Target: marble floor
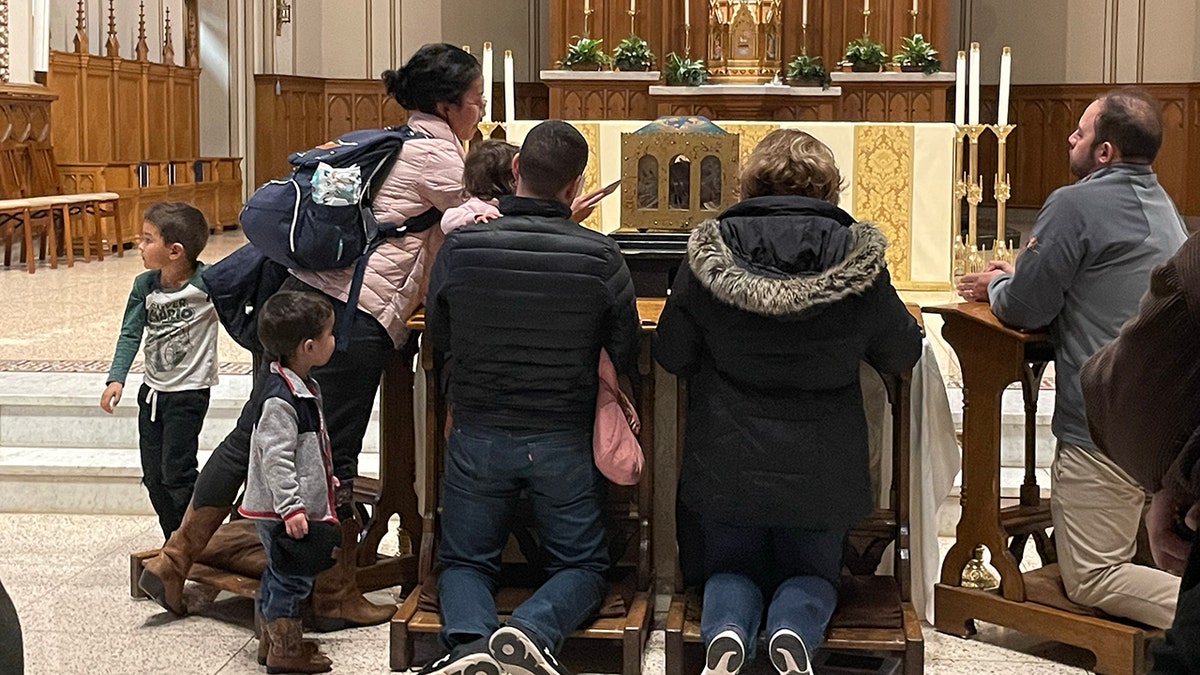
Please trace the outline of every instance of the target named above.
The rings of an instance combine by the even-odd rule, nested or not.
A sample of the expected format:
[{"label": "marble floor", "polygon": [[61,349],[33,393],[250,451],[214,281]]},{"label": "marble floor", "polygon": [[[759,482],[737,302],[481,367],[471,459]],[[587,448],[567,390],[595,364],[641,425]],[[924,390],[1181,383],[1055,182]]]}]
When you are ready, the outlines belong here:
[{"label": "marble floor", "polygon": [[[265,672],[255,661],[250,601],[221,596],[199,610],[199,615],[177,620],[149,601],[129,598],[129,552],[159,545],[161,535],[152,516],[0,514],[0,579],[14,600],[23,630],[27,674],[32,675],[102,674],[111,675],[152,673],[233,675]],[[1085,673],[1093,660],[1087,652],[992,626],[982,626],[978,637],[969,641],[943,635],[926,626],[926,673],[933,675],[966,674],[983,675]],[[335,672],[387,674],[388,629],[386,625],[318,636],[334,662]],[[580,672],[617,672],[608,655],[571,653],[566,662]],[[663,675],[661,616],[643,661],[646,675]],[[768,675],[774,672],[761,658],[749,675]],[[428,655],[434,646],[426,642],[418,650],[418,658]],[[372,598],[381,603],[391,596],[384,590]]]},{"label": "marble floor", "polygon": [[[137,249],[127,249],[123,257],[107,256],[104,261],[77,262],[73,268],[67,268],[64,263],[52,270],[43,262],[31,276],[22,265],[0,269],[0,343],[0,371],[25,370],[47,370],[74,372],[88,372],[102,367],[102,372],[107,372],[107,363],[96,363],[111,359],[133,278],[144,269]],[[239,229],[211,236],[200,260],[214,263],[246,242]],[[217,358],[226,364],[249,363],[249,354],[221,332]]]}]

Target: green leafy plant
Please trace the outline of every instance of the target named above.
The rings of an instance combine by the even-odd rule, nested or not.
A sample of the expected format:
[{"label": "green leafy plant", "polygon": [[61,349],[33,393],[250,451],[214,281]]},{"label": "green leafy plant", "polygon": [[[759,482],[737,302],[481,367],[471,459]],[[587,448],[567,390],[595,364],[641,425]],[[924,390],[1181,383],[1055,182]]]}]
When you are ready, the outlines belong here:
[{"label": "green leafy plant", "polygon": [[604,40],[585,37],[579,37],[575,42],[568,45],[567,54],[561,63],[564,68],[576,70],[600,70],[611,62],[601,45]]},{"label": "green leafy plant", "polygon": [[845,55],[845,62],[851,65],[853,70],[861,72],[878,72],[888,61],[888,55],[884,50],[882,44],[864,36],[850,42],[847,47]]},{"label": "green leafy plant", "polygon": [[645,40],[636,35],[630,35],[619,42],[612,52],[613,65],[619,70],[626,71],[645,71],[649,70],[654,61],[655,57]]},{"label": "green leafy plant", "polygon": [[664,72],[665,84],[680,86],[699,86],[707,80],[708,72],[702,60],[696,59],[680,58],[676,53],[672,52],[666,57],[666,66]]},{"label": "green leafy plant", "polygon": [[831,84],[831,77],[823,64],[820,56],[813,57],[806,54],[801,54],[794,57],[787,65],[786,74],[790,83],[794,85],[811,85],[818,84],[824,89],[828,89]]},{"label": "green leafy plant", "polygon": [[938,52],[926,41],[921,33],[917,33],[910,37],[903,38],[900,51],[895,56],[893,61],[905,71],[919,71],[929,75],[941,71],[941,63],[937,56]]}]

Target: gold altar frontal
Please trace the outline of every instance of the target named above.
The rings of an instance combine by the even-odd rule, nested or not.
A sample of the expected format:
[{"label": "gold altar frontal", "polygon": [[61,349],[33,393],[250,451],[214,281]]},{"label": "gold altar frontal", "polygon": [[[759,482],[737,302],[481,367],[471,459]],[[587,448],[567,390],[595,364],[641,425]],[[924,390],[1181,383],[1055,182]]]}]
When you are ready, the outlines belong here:
[{"label": "gold altar frontal", "polygon": [[[950,291],[952,252],[952,214],[954,178],[955,127],[948,123],[886,124],[840,122],[798,122],[714,121],[722,130],[738,136],[738,160],[741,164],[762,138],[777,128],[803,129],[832,149],[844,179],[840,205],[857,219],[875,222],[890,240],[887,257],[893,284],[901,291]],[[609,120],[605,121],[570,121],[589,143],[589,157],[583,190],[593,190],[620,178],[636,185],[637,174],[628,174],[622,137],[646,126],[650,121]],[[622,228],[647,227],[642,223],[623,222],[621,199],[605,199],[584,225],[606,234]],[[537,121],[514,121],[505,129],[508,141],[519,144]]]}]

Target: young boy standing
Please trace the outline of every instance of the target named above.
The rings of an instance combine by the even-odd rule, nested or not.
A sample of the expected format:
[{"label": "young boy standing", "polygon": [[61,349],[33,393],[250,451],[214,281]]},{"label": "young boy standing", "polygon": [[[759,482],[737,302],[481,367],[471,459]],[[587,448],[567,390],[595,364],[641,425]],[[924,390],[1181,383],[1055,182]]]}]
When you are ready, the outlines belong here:
[{"label": "young boy standing", "polygon": [[258,338],[274,361],[252,400],[256,422],[251,436],[249,464],[245,495],[238,512],[255,521],[268,560],[262,575],[257,606],[263,625],[259,653],[269,673],[284,672],[318,673],[330,670],[331,661],[320,652],[315,643],[303,641],[299,604],[311,592],[315,575],[333,565],[332,551],[340,542],[340,529],[335,515],[334,492],[337,482],[333,474],[331,450],[323,416],[319,386],[310,376],[310,369],[327,364],[334,350],[332,306],[324,297],[311,292],[279,291],[262,306],[258,320]]},{"label": "young boy standing", "polygon": [[151,205],[145,212],[139,249],[147,271],[136,277],[127,304],[106,387],[99,404],[109,414],[121,399],[126,377],[145,333],[145,374],[139,394],[139,443],[144,483],[166,538],[178,527],[191,498],[197,475],[198,437],[209,405],[210,388],[217,383],[217,316],[200,274],[205,266],[197,260],[208,239],[209,228],[201,211],[183,202],[162,202]]}]

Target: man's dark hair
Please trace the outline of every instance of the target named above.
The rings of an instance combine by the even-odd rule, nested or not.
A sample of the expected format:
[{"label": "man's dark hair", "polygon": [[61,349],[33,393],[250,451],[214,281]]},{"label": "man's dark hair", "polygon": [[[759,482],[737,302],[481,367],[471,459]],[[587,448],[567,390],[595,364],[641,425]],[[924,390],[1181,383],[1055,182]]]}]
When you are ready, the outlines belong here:
[{"label": "man's dark hair", "polygon": [[[476,58],[459,47],[444,43],[423,45],[400,69],[384,71],[381,76],[387,91],[403,108],[436,115],[436,107],[439,102],[461,104],[465,93],[482,74],[481,66]],[[485,96],[490,96],[492,92],[484,92]]]},{"label": "man's dark hair", "polygon": [[144,220],[157,227],[165,244],[169,245],[177,243],[183,247],[186,258],[194,266],[200,254],[206,246],[209,234],[209,228],[203,214],[196,207],[184,202],[157,202],[148,207],[144,214]]},{"label": "man's dark hair", "polygon": [[569,182],[582,175],[588,160],[588,144],[578,130],[562,120],[548,120],[539,124],[528,132],[519,150],[519,172],[524,188],[533,196],[549,199],[558,194]]},{"label": "man's dark hair", "polygon": [[259,340],[271,358],[281,360],[287,366],[287,360],[304,341],[320,337],[324,329],[333,316],[332,306],[324,296],[310,292],[282,290],[275,293],[262,305],[257,320],[257,332]]},{"label": "man's dark hair", "polygon": [[1157,100],[1145,89],[1134,87],[1127,87],[1107,93],[1097,99],[1103,104],[1095,122],[1095,145],[1108,141],[1120,151],[1123,162],[1152,164],[1162,143],[1163,125],[1162,114]]},{"label": "man's dark hair", "polygon": [[513,194],[514,189],[514,179],[512,171],[512,160],[519,150],[516,146],[501,140],[488,139],[477,143],[473,143],[464,163],[463,186],[468,194],[482,200],[492,200],[501,196]]}]

